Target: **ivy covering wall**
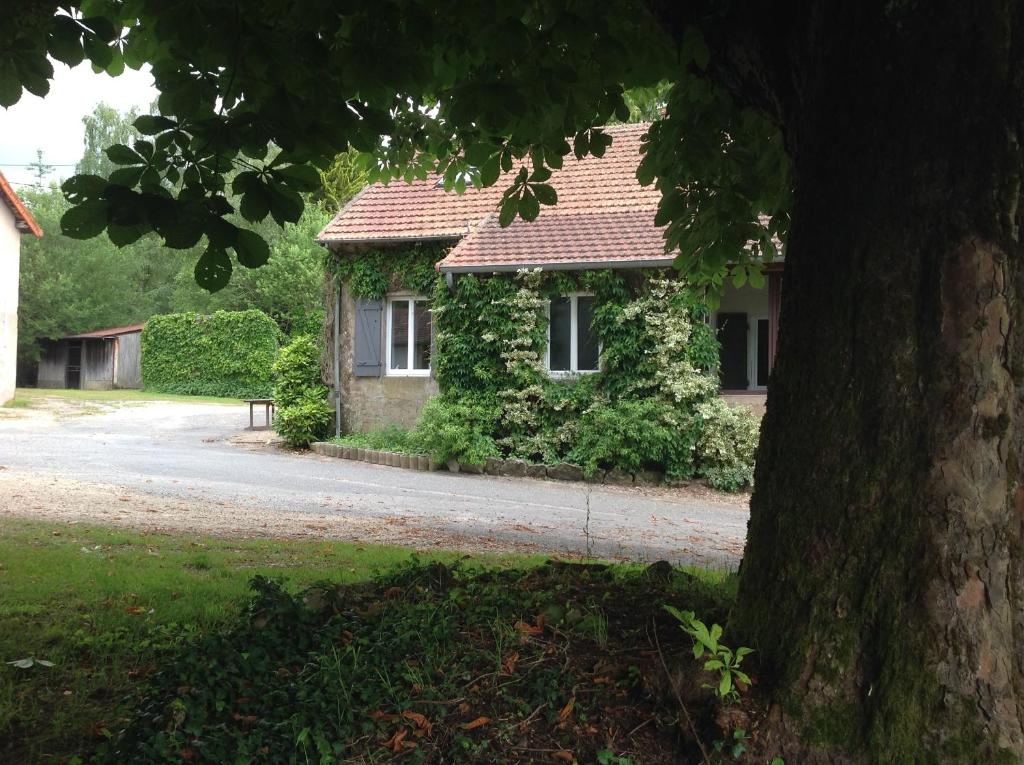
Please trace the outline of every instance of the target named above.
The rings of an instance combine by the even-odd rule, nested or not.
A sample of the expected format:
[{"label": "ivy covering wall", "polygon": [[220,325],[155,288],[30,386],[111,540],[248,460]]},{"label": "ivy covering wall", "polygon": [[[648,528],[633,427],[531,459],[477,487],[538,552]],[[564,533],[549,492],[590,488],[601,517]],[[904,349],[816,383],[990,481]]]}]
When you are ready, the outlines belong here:
[{"label": "ivy covering wall", "polygon": [[257,309],[237,312],[218,311],[207,317],[194,313],[171,314],[151,317],[141,335],[143,384],[146,389],[170,393],[247,398],[269,397],[273,389],[272,367],[281,333],[273,319]]},{"label": "ivy covering wall", "polygon": [[435,264],[445,256],[446,247],[434,245],[416,244],[405,249],[395,250],[373,249],[334,259],[332,266],[337,282],[347,282],[354,297],[370,299],[383,299],[390,290],[407,289],[429,296],[440,279]]},{"label": "ivy covering wall", "polygon": [[[398,253],[376,253],[347,260],[339,271],[356,297],[380,298],[390,289],[405,287],[431,296],[435,337],[433,369],[442,393],[426,405],[412,437],[417,446],[439,458],[481,463],[489,456],[515,457],[536,463],[572,462],[591,472],[602,469],[658,470],[675,480],[703,477],[718,488],[735,489],[751,482],[759,422],[747,409],[729,407],[718,396],[718,346],[699,295],[685,286],[671,270],[562,272],[523,271],[515,274],[459,275],[452,292],[433,268],[439,254],[428,248]],[[592,326],[601,343],[601,372],[553,379],[544,367],[549,299],[574,292],[586,292],[596,296]]]}]

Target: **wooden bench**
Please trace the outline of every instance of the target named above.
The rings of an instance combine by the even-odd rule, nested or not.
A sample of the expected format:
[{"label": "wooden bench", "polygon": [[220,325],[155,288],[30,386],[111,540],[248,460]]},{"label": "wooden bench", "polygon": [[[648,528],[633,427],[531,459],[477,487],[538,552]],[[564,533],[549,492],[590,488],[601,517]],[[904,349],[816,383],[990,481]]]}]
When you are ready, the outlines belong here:
[{"label": "wooden bench", "polygon": [[[273,422],[274,403],[273,399],[247,399],[243,401],[249,405],[249,415],[250,421],[249,430],[269,430]],[[254,407],[261,405],[265,407],[265,424],[260,426],[254,425]]]}]

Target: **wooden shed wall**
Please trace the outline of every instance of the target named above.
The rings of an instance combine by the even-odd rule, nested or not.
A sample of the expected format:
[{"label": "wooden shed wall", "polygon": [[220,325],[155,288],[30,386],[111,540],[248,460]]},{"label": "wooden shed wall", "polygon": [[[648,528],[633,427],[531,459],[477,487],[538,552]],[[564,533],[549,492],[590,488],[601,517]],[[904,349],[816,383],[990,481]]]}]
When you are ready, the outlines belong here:
[{"label": "wooden shed wall", "polygon": [[41,388],[64,388],[66,384],[65,375],[66,370],[67,350],[65,341],[49,341],[44,344],[43,351],[38,367],[37,385]]},{"label": "wooden shed wall", "polygon": [[117,339],[118,344],[115,371],[114,388],[142,388],[141,369],[141,331],[127,334],[120,335]]},{"label": "wooden shed wall", "polygon": [[83,339],[82,356],[81,387],[85,390],[107,390],[114,387],[113,374],[113,365],[115,340],[95,339]]}]

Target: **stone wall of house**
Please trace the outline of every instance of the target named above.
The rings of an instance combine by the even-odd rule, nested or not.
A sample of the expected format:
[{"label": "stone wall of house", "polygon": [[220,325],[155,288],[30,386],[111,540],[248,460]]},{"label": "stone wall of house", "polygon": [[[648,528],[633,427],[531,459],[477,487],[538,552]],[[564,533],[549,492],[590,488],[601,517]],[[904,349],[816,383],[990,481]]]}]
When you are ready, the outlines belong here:
[{"label": "stone wall of house", "polygon": [[[393,425],[409,428],[415,425],[422,407],[428,399],[438,392],[437,382],[431,377],[399,377],[383,375],[379,377],[357,377],[353,375],[355,322],[355,300],[344,284],[341,290],[340,352],[342,431],[347,432],[363,432]],[[333,337],[325,337],[326,347],[333,349]],[[333,304],[329,309],[333,317]]]},{"label": "stone wall of house", "polygon": [[759,417],[764,417],[765,411],[767,393],[763,391],[759,391],[746,394],[742,393],[737,394],[725,393],[719,395],[728,404],[732,406],[743,406],[751,410],[753,414]]}]

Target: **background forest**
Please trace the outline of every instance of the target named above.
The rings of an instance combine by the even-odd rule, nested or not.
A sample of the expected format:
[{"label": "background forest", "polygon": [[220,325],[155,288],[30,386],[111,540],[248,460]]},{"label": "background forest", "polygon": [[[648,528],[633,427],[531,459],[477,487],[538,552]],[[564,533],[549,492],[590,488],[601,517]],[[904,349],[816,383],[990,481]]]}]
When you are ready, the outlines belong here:
[{"label": "background forest", "polygon": [[[349,156],[343,154],[323,176],[323,186],[298,222],[279,227],[270,219],[264,224],[250,225],[269,242],[271,255],[267,264],[257,269],[236,268],[228,286],[212,295],[197,285],[192,272],[200,251],[168,249],[152,234],[119,249],[105,236],[80,241],[61,235],[60,218],[69,206],[56,183],[18,186],[17,192],[44,231],[44,237],[22,239],[19,305],[19,383],[31,382],[42,339],[142,321],[154,315],[173,312],[259,309],[272,317],[286,334],[320,330],[325,255],[313,238],[329,217],[363,185],[364,178]],[[75,172],[107,175],[114,167],[102,149],[113,143],[128,143],[137,136],[131,122],[139,115],[100,104],[85,120],[85,150]],[[49,169],[40,156],[38,171],[41,179]]]}]

